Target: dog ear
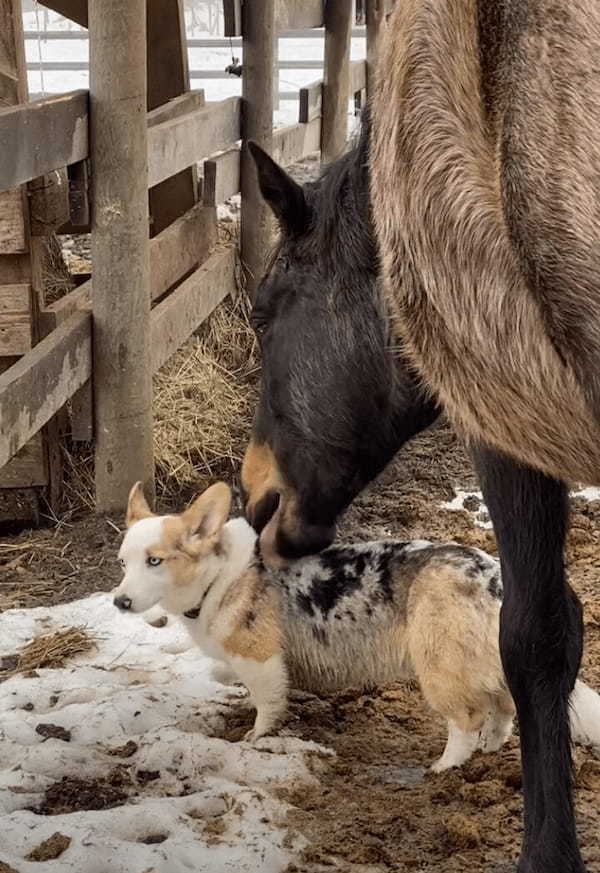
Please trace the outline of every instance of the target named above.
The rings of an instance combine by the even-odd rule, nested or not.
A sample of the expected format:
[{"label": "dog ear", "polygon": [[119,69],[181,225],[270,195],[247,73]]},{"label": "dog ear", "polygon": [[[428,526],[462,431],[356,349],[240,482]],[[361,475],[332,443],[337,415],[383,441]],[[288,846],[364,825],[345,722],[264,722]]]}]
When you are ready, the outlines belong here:
[{"label": "dog ear", "polygon": [[126,516],[126,524],[127,528],[131,527],[136,522],[154,515],[149,506],[144,495],[142,483],[138,481],[132,488],[129,495]]},{"label": "dog ear", "polygon": [[203,538],[210,538],[218,536],[229,515],[232,497],[230,486],[223,482],[218,482],[211,486],[199,497],[192,504],[181,516],[187,532],[191,536],[197,536]]}]

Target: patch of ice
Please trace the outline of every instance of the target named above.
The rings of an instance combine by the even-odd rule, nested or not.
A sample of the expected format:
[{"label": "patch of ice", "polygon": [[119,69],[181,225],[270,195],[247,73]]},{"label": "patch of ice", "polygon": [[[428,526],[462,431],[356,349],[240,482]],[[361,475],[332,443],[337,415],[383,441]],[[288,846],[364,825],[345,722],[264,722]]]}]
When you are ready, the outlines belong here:
[{"label": "patch of ice", "polygon": [[[283,870],[307,841],[286,828],[287,805],[277,797],[276,788],[315,784],[310,759],[332,753],[324,748],[283,734],[255,744],[233,743],[222,738],[232,707],[240,706],[240,690],[219,685],[209,678],[213,663],[192,646],[183,627],[176,620],[159,629],[114,608],[110,594],[97,594],[77,602],[46,608],[7,611],[0,616],[0,655],[14,653],[37,635],[70,625],[84,625],[99,637],[97,649],[58,669],[40,669],[34,677],[15,676],[0,684],[0,814],[4,823],[0,860],[23,873],[39,871],[39,863],[25,858],[32,850],[58,830],[72,841],[57,859],[44,862],[49,873],[142,873],[151,869],[156,873],[273,873]],[[51,816],[32,813],[44,800],[46,790],[65,777],[107,785],[119,770],[127,797],[112,809],[67,811]],[[69,741],[41,736],[35,729],[40,724],[58,725],[71,733]],[[122,748],[128,743],[132,752],[125,758]]]}]

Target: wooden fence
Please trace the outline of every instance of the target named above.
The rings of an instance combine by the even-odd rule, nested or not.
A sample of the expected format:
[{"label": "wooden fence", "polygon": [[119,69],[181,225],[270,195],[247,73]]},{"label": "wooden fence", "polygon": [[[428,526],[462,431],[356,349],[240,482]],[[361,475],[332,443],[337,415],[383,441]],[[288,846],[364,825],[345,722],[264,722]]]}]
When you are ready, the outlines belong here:
[{"label": "wooden fence", "polygon": [[[243,96],[206,104],[202,92],[190,91],[181,0],[51,0],[46,5],[90,29],[90,89],[28,103],[20,0],[0,0],[0,31],[9,36],[0,42],[0,95],[6,108],[0,109],[0,520],[22,517],[33,487],[43,489],[51,504],[61,492],[59,436],[68,403],[73,438],[94,439],[97,509],[103,511],[122,510],[131,482],[142,478],[150,495],[153,488],[152,423],[152,375],[187,339],[218,304],[237,289],[238,250],[216,247],[216,205],[241,191],[241,262],[250,295],[259,279],[270,230],[244,141],[253,137],[286,166],[319,149],[327,160],[342,149],[346,140],[348,99],[366,90],[385,0],[367,0],[369,61],[349,62],[349,46],[353,17],[349,0],[224,0],[226,36],[242,37],[244,50]],[[276,32],[325,26],[324,78],[301,90],[299,123],[273,131],[273,45]],[[47,238],[53,232],[86,228],[91,223],[93,278],[54,302],[47,304],[42,281]]]}]

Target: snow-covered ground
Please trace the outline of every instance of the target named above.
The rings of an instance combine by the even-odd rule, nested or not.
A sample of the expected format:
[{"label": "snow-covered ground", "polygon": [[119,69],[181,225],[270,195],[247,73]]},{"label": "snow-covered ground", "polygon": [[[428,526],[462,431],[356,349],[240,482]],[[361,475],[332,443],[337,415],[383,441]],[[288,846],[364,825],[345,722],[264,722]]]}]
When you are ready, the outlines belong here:
[{"label": "snow-covered ground", "polygon": [[[59,669],[41,669],[32,677],[14,676],[0,684],[0,815],[2,822],[0,869],[39,873],[40,863],[26,857],[53,834],[60,834],[65,847],[57,859],[45,861],[44,870],[89,873],[281,873],[306,842],[286,826],[286,804],[277,797],[277,788],[315,783],[314,765],[332,752],[284,734],[259,741],[256,746],[224,739],[228,716],[244,705],[239,688],[225,688],[210,680],[211,662],[193,648],[177,620],[162,628],[152,627],[138,617],[123,615],[113,607],[110,594],[100,594],[57,607],[7,611],[0,616],[0,657],[15,653],[34,637],[67,626],[84,626],[99,637],[97,649]],[[73,809],[49,815],[33,811],[50,803],[53,813],[60,809],[55,798],[64,796]],[[113,808],[89,809],[107,793],[117,804]]]},{"label": "snow-covered ground", "polygon": [[[24,14],[25,34],[42,30],[80,32],[83,38],[48,39],[26,38],[26,56],[29,63],[70,62],[88,63],[88,49],[87,32],[58,14],[35,6]],[[322,76],[323,38],[287,38],[277,41],[280,60],[314,60],[314,68],[298,70],[279,70],[279,90],[283,92],[296,91],[301,87]],[[32,94],[52,94],[88,87],[88,70],[44,70],[29,70],[29,89]],[[190,70],[224,70],[232,61],[232,50],[226,46],[205,48],[191,47],[188,53]],[[214,101],[241,94],[241,80],[235,76],[223,79],[192,79],[192,88],[204,88],[207,100]],[[187,24],[187,38],[209,38],[217,35],[222,37],[222,18],[210,34],[199,16],[192,18],[188,7]],[[298,100],[286,100],[281,102],[274,119],[276,126],[292,124],[298,120]],[[364,37],[351,39],[351,58],[355,60],[365,58],[366,46]],[[233,48],[233,54],[243,62],[242,48]],[[200,1],[196,6],[203,7]]]},{"label": "snow-covered ground", "polygon": [[[455,496],[451,501],[440,503],[440,508],[449,511],[462,511],[467,513],[471,518],[475,526],[491,530],[493,526],[490,519],[487,507],[484,502],[482,493],[478,491],[468,491],[461,489],[455,489]],[[571,491],[571,497],[578,497],[590,502],[600,499],[600,488],[594,487],[590,487],[579,490]]]}]

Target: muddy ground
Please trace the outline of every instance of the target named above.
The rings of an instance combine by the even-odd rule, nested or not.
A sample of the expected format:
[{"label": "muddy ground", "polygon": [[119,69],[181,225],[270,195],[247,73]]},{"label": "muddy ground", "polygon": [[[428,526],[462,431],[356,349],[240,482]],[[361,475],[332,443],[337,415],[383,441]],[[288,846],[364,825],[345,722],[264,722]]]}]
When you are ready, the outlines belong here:
[{"label": "muddy ground", "polygon": [[[425,769],[442,751],[446,733],[440,720],[427,711],[417,688],[400,685],[369,695],[349,691],[326,699],[301,698],[292,704],[289,727],[300,736],[332,747],[338,757],[326,766],[318,790],[289,791],[285,797],[294,805],[289,824],[309,837],[314,847],[299,864],[292,865],[286,873],[313,873],[328,869],[328,858],[334,856],[349,864],[363,864],[368,871],[481,871],[501,873],[514,869],[521,833],[520,770],[515,738],[497,755],[477,756],[464,768],[439,776],[429,775]],[[461,541],[494,551],[493,533],[474,526],[470,515],[440,509],[440,503],[453,498],[455,485],[465,488],[476,486],[472,469],[464,450],[447,427],[441,425],[408,446],[370,491],[358,500],[344,521],[341,536],[365,538],[387,535]],[[102,519],[87,516],[62,522],[53,528],[2,540],[0,551],[0,606],[51,604],[114,586],[119,576],[115,558],[122,518]],[[595,687],[600,689],[600,600],[596,588],[600,558],[600,501],[589,503],[573,500],[573,527],[568,544],[572,581],[585,605],[586,643],[583,676]],[[579,826],[589,873],[600,873],[600,764],[587,750],[576,751]],[[232,718],[231,739],[235,739],[244,727]]]}]

